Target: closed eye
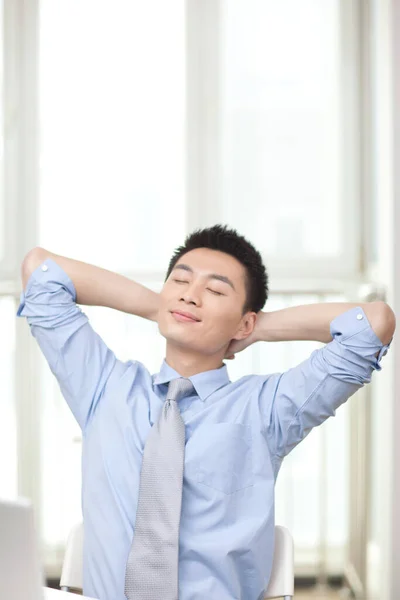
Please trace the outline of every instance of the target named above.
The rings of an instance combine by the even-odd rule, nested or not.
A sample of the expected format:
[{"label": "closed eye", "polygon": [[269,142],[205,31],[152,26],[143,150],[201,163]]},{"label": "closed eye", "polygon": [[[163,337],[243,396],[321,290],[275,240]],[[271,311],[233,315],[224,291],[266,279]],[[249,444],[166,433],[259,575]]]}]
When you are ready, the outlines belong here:
[{"label": "closed eye", "polygon": [[[212,288],[205,288],[209,291],[215,295],[219,296],[223,296],[226,295],[222,293],[211,289]],[[184,284],[189,283],[188,281],[184,280],[173,279],[173,281],[179,284]]]}]

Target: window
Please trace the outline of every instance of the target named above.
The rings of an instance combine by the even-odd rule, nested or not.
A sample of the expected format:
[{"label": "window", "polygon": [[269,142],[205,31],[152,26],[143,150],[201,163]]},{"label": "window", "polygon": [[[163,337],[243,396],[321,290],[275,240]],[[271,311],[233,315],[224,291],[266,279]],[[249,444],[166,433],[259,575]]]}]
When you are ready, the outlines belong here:
[{"label": "window", "polygon": [[183,237],[185,229],[184,174],[185,52],[184,1],[149,0],[145,2],[122,0],[111,2],[95,0],[41,0],[40,16],[40,129],[42,142],[40,156],[40,244],[56,252],[124,272],[166,269],[165,257],[172,253],[176,240]]},{"label": "window", "polygon": [[[293,262],[306,264],[303,269],[315,268],[315,262],[329,264],[341,264],[341,269],[351,266],[342,257],[353,258],[354,224],[348,204],[348,194],[353,192],[345,180],[346,173],[343,168],[344,120],[349,108],[344,102],[341,84],[343,58],[340,2],[336,0],[279,0],[224,0],[222,4],[221,31],[221,132],[222,174],[221,212],[224,219],[251,237],[272,265]],[[351,65],[351,58],[346,57],[346,69]],[[346,224],[350,220],[350,229]]]}]

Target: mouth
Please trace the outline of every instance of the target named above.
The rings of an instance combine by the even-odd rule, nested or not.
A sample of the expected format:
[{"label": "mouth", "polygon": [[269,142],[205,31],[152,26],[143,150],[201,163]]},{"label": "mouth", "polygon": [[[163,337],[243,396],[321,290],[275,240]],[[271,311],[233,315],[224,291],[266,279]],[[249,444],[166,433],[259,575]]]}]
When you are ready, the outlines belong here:
[{"label": "mouth", "polygon": [[190,313],[179,311],[171,311],[171,313],[174,319],[179,322],[196,323],[200,322],[200,319],[199,319],[194,315]]}]

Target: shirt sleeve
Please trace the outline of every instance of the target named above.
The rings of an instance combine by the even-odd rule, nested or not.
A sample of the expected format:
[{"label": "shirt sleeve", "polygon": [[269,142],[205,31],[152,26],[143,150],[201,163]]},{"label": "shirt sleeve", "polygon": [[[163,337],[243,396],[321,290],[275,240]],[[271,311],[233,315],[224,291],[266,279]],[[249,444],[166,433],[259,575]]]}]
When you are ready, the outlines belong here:
[{"label": "shirt sleeve", "polygon": [[47,259],[32,273],[25,290],[21,295],[17,316],[27,318],[31,331],[59,384],[61,391],[81,429],[85,430],[105,389],[107,383],[118,361],[113,353],[91,326],[87,317],[76,303],[76,291],[71,280],[63,269],[51,259]]},{"label": "shirt sleeve", "polygon": [[384,346],[371,327],[362,308],[356,307],[341,314],[332,321],[330,330],[333,340],[320,349],[314,351],[307,360],[281,374],[275,374],[263,378],[259,400],[263,423],[271,452],[278,458],[283,458],[302,440],[307,436],[311,429],[323,423],[327,418],[336,414],[336,409],[366,383],[370,382],[373,370],[381,370],[380,362],[392,343]]}]

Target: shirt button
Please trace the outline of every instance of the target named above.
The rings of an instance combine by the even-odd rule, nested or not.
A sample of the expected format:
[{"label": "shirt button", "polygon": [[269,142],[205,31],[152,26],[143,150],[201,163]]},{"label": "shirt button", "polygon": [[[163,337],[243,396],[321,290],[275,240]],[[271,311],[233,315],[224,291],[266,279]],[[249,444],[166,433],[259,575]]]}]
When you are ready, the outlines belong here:
[{"label": "shirt button", "polygon": [[358,314],[357,317],[358,320],[362,320],[363,319],[363,315],[362,314]]},{"label": "shirt button", "polygon": [[44,272],[48,271],[48,267],[47,265],[43,265],[41,268],[43,272]]}]

